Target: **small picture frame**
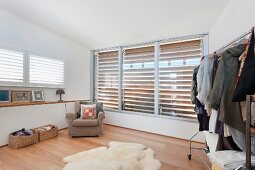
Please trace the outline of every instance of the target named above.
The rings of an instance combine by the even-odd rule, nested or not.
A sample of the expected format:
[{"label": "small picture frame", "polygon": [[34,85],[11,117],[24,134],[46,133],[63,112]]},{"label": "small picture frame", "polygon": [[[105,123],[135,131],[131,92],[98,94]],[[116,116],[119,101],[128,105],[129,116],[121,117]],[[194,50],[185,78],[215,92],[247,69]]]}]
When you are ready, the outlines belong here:
[{"label": "small picture frame", "polygon": [[12,102],[30,102],[31,100],[31,91],[12,91]]},{"label": "small picture frame", "polygon": [[11,102],[11,91],[9,90],[0,90],[0,103],[5,103],[8,102],[6,103]]},{"label": "small picture frame", "polygon": [[42,90],[32,90],[32,97],[33,101],[45,101],[44,96],[44,91]]}]

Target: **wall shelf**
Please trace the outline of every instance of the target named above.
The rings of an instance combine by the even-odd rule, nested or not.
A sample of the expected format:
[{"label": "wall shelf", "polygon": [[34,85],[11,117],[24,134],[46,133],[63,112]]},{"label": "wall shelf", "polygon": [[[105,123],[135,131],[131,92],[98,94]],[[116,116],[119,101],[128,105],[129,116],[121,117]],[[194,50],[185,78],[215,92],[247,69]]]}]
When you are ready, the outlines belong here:
[{"label": "wall shelf", "polygon": [[89,100],[67,100],[69,101],[64,101],[60,102],[56,101],[51,101],[35,102],[12,102],[4,103],[0,103],[0,108],[7,107],[12,107],[25,106],[38,105],[53,104],[68,103],[69,103],[77,101],[91,101]]}]

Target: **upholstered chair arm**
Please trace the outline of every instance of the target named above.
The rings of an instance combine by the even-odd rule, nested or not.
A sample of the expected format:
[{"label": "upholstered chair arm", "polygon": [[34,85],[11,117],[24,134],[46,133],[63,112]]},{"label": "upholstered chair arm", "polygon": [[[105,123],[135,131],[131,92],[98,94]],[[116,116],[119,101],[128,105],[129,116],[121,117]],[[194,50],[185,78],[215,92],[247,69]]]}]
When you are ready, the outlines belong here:
[{"label": "upholstered chair arm", "polygon": [[75,113],[67,113],[66,116],[66,120],[68,124],[68,125],[72,125],[73,122],[76,118],[77,120],[77,114]]},{"label": "upholstered chair arm", "polygon": [[99,135],[102,135],[103,133],[103,121],[105,117],[105,113],[103,112],[99,112],[98,116],[99,126]]},{"label": "upholstered chair arm", "polygon": [[102,123],[105,117],[105,113],[103,112],[99,112],[98,115],[98,119],[99,123]]}]

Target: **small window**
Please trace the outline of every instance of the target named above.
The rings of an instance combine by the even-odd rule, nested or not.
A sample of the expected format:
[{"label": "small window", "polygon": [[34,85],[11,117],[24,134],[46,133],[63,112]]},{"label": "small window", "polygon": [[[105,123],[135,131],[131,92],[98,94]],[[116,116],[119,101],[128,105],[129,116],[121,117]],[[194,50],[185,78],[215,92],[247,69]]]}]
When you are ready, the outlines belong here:
[{"label": "small window", "polygon": [[64,62],[63,60],[59,60],[48,58],[43,57],[35,55],[30,55],[29,60],[29,85],[32,86],[52,87],[63,88],[64,86]]},{"label": "small window", "polygon": [[0,84],[3,85],[9,86],[10,85],[23,85],[24,83],[24,53],[20,52],[6,50],[4,49],[0,49]]}]

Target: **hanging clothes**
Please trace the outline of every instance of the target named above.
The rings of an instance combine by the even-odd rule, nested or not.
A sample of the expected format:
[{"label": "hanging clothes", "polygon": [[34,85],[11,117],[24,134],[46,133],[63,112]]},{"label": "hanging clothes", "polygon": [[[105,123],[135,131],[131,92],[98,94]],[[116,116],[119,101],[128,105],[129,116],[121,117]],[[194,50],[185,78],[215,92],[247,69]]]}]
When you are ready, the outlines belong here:
[{"label": "hanging clothes", "polygon": [[199,66],[197,66],[193,71],[192,77],[191,92],[191,100],[192,104],[196,104],[196,97],[198,93],[197,90],[197,76],[199,68]]},{"label": "hanging clothes", "polygon": [[197,96],[196,96],[198,99],[199,101],[201,97],[200,98],[201,94],[203,81],[204,75],[204,66],[205,60],[203,60],[205,59],[201,60],[199,68],[197,74]]},{"label": "hanging clothes", "polygon": [[[219,118],[220,110],[217,111],[213,109],[210,117],[209,126],[209,132],[215,133],[218,134],[218,140],[216,149],[217,151],[228,150],[239,150],[240,152],[240,149],[234,141],[229,131],[229,128],[223,123],[219,120]],[[215,52],[214,54],[214,59],[213,66],[211,74],[211,78],[212,82],[211,86],[213,89],[213,86],[216,74],[218,68],[219,58],[220,58]]]},{"label": "hanging clothes", "polygon": [[209,55],[204,57],[203,61],[201,61],[200,67],[198,73],[198,93],[197,97],[201,103],[203,103],[205,107],[204,107],[208,114],[209,117],[212,111],[210,105],[209,106],[210,100],[211,86],[212,82],[211,78],[211,74],[213,66],[214,60],[212,55]]},{"label": "hanging clothes", "polygon": [[211,73],[211,88],[213,88],[213,86],[216,74],[218,66],[219,61],[219,57],[215,52],[213,57],[214,57],[213,65]]},{"label": "hanging clothes", "polygon": [[244,128],[245,126],[243,121],[242,120],[240,104],[236,102],[232,102],[232,99],[235,87],[235,83],[237,76],[239,68],[239,62],[238,57],[244,52],[246,45],[242,44],[239,44],[229,49],[222,53],[222,56],[219,62],[212,90],[210,97],[210,105],[213,109],[217,110],[221,109],[220,110],[219,120],[223,123],[225,123],[230,126],[240,131],[244,132]]},{"label": "hanging clothes", "polygon": [[[219,118],[219,111],[212,109],[212,113],[210,117],[209,126],[209,132],[215,133],[221,135],[219,134],[223,134],[222,130],[222,126],[223,126],[221,122],[220,122],[218,118]],[[219,61],[219,57],[216,52],[213,54],[214,62],[213,60],[213,65],[210,77],[211,81],[211,88],[213,88],[213,86],[217,70]]]},{"label": "hanging clothes", "polygon": [[[253,101],[251,104],[251,125],[253,125],[254,127],[255,123],[255,104]],[[240,102],[242,115],[243,121],[246,121],[246,102],[244,101],[242,102]]]},{"label": "hanging clothes", "polygon": [[246,99],[246,95],[253,95],[255,92],[255,63],[254,44],[254,28],[253,30],[250,39],[249,44],[247,47],[247,55],[243,57],[241,62],[241,66],[239,70],[239,76],[237,80],[236,87],[234,92],[233,101],[238,102],[247,100]]},{"label": "hanging clothes", "polygon": [[[218,126],[217,124],[221,121],[217,122],[216,121],[216,127],[215,132],[219,135],[217,143],[216,151],[229,150],[234,150],[241,151],[241,150],[238,146],[234,141],[232,137],[232,136],[229,135],[230,132],[229,132],[230,130],[227,132],[225,132],[227,131],[225,130],[230,128],[226,126],[228,125],[226,125],[222,123],[221,122]],[[227,133],[228,133],[229,134],[225,134]]]},{"label": "hanging clothes", "polygon": [[214,133],[215,133],[217,118],[217,114],[219,113],[215,110],[212,110],[212,112],[210,116],[209,125],[209,132]]},{"label": "hanging clothes", "polygon": [[[230,128],[230,134],[231,132],[234,141],[241,150],[245,152],[246,149],[245,144],[246,144],[245,139],[246,139],[245,137],[245,133],[243,133],[235,129],[230,127],[229,130]],[[251,137],[251,152],[254,156],[255,154],[255,137]]]},{"label": "hanging clothes", "polygon": [[197,114],[197,118],[199,123],[199,131],[209,130],[209,118],[205,109],[204,110],[204,105],[198,100],[197,95],[198,93],[197,88],[198,83],[197,82],[197,77],[200,66],[197,66],[193,71],[192,81],[191,90],[191,100],[194,105],[195,103],[195,107],[194,110]]}]

